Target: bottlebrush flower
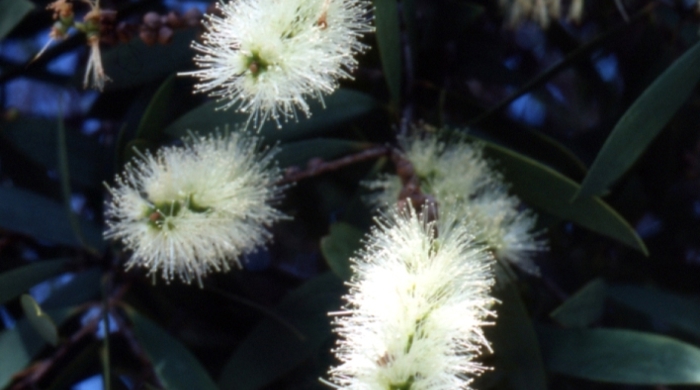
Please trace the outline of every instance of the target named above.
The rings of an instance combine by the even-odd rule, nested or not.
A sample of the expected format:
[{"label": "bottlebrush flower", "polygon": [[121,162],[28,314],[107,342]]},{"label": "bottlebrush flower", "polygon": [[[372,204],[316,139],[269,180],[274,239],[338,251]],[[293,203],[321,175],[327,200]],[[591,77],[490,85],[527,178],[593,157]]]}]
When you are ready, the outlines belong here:
[{"label": "bottlebrush flower", "polygon": [[[465,220],[473,221],[478,227],[475,231],[477,240],[489,246],[497,258],[509,261],[525,271],[536,275],[538,271],[532,260],[533,254],[546,249],[546,243],[538,238],[539,233],[534,231],[536,220],[535,214],[521,206],[520,200],[516,197],[508,194],[508,186],[504,182],[502,176],[483,155],[482,147],[477,144],[459,142],[448,145],[439,141],[433,136],[404,138],[399,141],[404,152],[403,156],[412,164],[422,192],[431,195],[436,199],[440,213],[445,211]],[[368,198],[369,203],[381,209],[393,206],[397,201],[402,189],[401,181],[397,175],[382,175],[377,180],[366,182],[365,186],[374,191]]]},{"label": "bottlebrush flower", "polygon": [[198,77],[200,81],[195,90],[219,98],[224,109],[234,106],[239,110],[248,114],[257,128],[271,118],[280,127],[280,121],[297,117],[297,108],[309,116],[308,98],[323,100],[323,94],[329,94],[337,88],[339,79],[351,78],[350,72],[358,66],[354,56],[368,47],[358,41],[362,34],[372,31],[369,14],[370,2],[366,0],[232,0],[227,3],[216,3],[221,15],[207,15],[203,22],[206,28],[202,41],[193,43],[193,48],[202,54],[195,56],[195,62],[202,69],[182,74]]},{"label": "bottlebrush flower", "polygon": [[282,187],[275,184],[282,176],[273,159],[276,149],[261,149],[258,140],[233,131],[225,135],[203,136],[193,135],[186,139],[184,147],[163,147],[155,154],[143,154],[127,165],[113,188],[108,188],[112,195],[112,201],[106,207],[107,230],[104,237],[120,240],[133,253],[126,265],[127,269],[135,266],[147,268],[152,276],[159,271],[168,282],[176,275],[187,284],[196,279],[201,287],[201,278],[210,272],[228,271],[231,263],[239,265],[238,257],[255,250],[271,237],[266,227],[285,216],[270,205],[281,196]]},{"label": "bottlebrush flower", "polygon": [[415,390],[445,390],[468,389],[473,378],[485,369],[473,359],[490,346],[481,329],[495,313],[490,309],[496,301],[488,294],[494,282],[493,257],[473,240],[472,230],[450,215],[441,214],[439,221],[427,222],[425,215],[409,210],[400,212],[392,211],[389,216],[378,220],[358,257],[352,258],[354,274],[343,311],[336,313],[335,329],[340,337],[335,353],[341,363],[329,371],[332,383],[337,389],[364,390],[410,389]]}]

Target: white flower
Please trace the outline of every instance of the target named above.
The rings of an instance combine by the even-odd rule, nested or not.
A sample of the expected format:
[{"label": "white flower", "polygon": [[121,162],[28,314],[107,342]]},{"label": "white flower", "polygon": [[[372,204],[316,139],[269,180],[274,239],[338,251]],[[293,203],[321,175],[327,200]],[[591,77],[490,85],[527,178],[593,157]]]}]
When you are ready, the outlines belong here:
[{"label": "white flower", "polygon": [[87,37],[87,41],[90,48],[90,57],[86,67],[84,79],[84,88],[90,86],[100,91],[104,89],[105,82],[111,79],[105,74],[102,62],[99,44],[100,40],[100,28],[101,10],[99,4],[99,0],[84,0],[82,1],[90,5],[91,9],[84,17],[84,23],[79,26],[82,31],[86,33]]},{"label": "white flower", "polygon": [[[536,217],[530,210],[522,208],[520,200],[516,197],[508,194],[508,187],[504,182],[502,176],[483,155],[482,147],[478,144],[459,142],[448,145],[429,135],[422,138],[416,136],[400,139],[400,144],[404,152],[404,156],[412,165],[423,193],[431,195],[437,200],[439,213],[453,214],[462,219],[474,222],[477,227],[475,233],[477,240],[489,246],[497,258],[510,261],[524,271],[533,274],[539,273],[531,257],[536,253],[547,249],[546,242],[538,238],[540,233],[535,231]],[[374,191],[368,198],[369,203],[381,209],[385,209],[396,203],[401,192],[401,181],[397,175],[383,175],[376,180],[365,183],[365,186]]]},{"label": "white flower", "polygon": [[163,147],[155,154],[140,155],[135,162],[127,164],[122,175],[117,177],[115,187],[109,189],[113,198],[106,208],[107,229],[104,237],[118,239],[133,252],[126,265],[127,269],[136,266],[147,268],[150,274],[161,272],[163,278],[169,281],[176,275],[189,284],[195,278],[201,286],[201,278],[210,272],[230,270],[230,262],[239,265],[238,259],[241,255],[252,252],[271,237],[266,227],[285,216],[269,204],[280,198],[282,188],[275,184],[282,176],[273,159],[274,149],[260,150],[258,140],[234,132],[205,137],[193,135],[185,141],[184,147]]},{"label": "white flower", "polygon": [[480,328],[491,323],[486,320],[496,314],[490,309],[496,301],[488,294],[494,283],[493,256],[473,240],[472,231],[452,216],[443,215],[439,221],[427,222],[424,215],[418,215],[411,209],[403,212],[394,211],[386,218],[379,220],[357,258],[352,259],[354,272],[344,312],[336,313],[335,327],[340,339],[335,352],[341,364],[330,370],[332,385],[338,388],[353,390],[386,390],[391,389],[436,390],[468,389],[473,378],[484,370],[483,366],[474,360],[489,344]]},{"label": "white flower", "polygon": [[351,77],[350,73],[358,65],[353,56],[367,48],[359,40],[362,34],[372,31],[369,14],[370,2],[366,0],[232,0],[227,3],[216,3],[222,16],[207,15],[203,23],[207,29],[201,43],[195,42],[192,47],[201,53],[194,58],[200,70],[184,73],[199,78],[200,82],[196,87],[196,92],[205,92],[220,99],[224,109],[234,106],[240,111],[250,113],[250,119],[258,127],[271,118],[280,126],[280,120],[296,119],[297,108],[310,116],[307,99],[312,98],[322,101],[323,94],[329,94],[337,88],[339,79]]}]

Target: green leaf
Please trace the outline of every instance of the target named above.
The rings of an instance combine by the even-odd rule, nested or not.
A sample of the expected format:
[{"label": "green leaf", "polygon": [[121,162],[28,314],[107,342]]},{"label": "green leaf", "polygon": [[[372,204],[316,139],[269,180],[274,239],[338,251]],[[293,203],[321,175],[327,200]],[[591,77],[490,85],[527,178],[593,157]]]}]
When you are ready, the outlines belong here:
[{"label": "green leaf", "polygon": [[603,312],[606,295],[606,284],[602,279],[598,278],[590,282],[550,313],[550,317],[560,324],[566,327],[586,327],[599,319]]},{"label": "green leaf", "polygon": [[155,93],[142,117],[136,132],[135,138],[144,139],[148,141],[155,142],[159,140],[163,130],[166,119],[166,113],[169,105],[171,105],[174,97],[175,83],[175,75],[173,74],[164,81]]},{"label": "green leaf", "polygon": [[[258,133],[268,144],[277,141],[287,141],[320,134],[331,131],[344,124],[355,121],[380,107],[379,102],[369,95],[357,91],[346,89],[340,89],[331,95],[325,98],[325,109],[320,102],[314,101],[309,102],[312,115],[309,119],[301,117],[298,122],[291,122],[284,124],[283,129],[277,129],[275,122],[267,122]],[[216,110],[222,104],[215,101],[209,101],[183,115],[165,129],[165,133],[178,138],[185,136],[190,131],[195,131],[200,134],[207,134],[228,125],[232,130],[238,124],[244,124],[248,119],[248,114],[239,113],[232,109],[226,110]]]},{"label": "green leaf", "polygon": [[[36,335],[36,333],[27,319],[22,319],[16,323],[14,328],[0,332],[0,369],[0,388],[4,388],[12,379],[13,375],[25,367],[37,353],[39,353],[45,344],[44,340]],[[55,310],[48,310],[47,313],[59,324],[63,322],[75,312],[75,308],[64,308]]]},{"label": "green leaf", "polygon": [[402,69],[401,64],[400,30],[399,23],[399,14],[396,0],[374,0],[375,13],[376,38],[380,54],[384,74],[391,96],[392,104],[396,110],[400,101]]},{"label": "green leaf", "polygon": [[23,19],[28,13],[34,9],[33,3],[27,0],[0,0],[0,41],[15,28]]},{"label": "green leaf", "polygon": [[34,329],[43,339],[54,347],[58,345],[58,330],[52,319],[47,314],[43,312],[41,308],[31,295],[23,294],[20,299],[21,305],[27,319]]},{"label": "green leaf", "polygon": [[614,329],[557,329],[549,327],[543,327],[539,329],[546,366],[553,372],[596,381],[637,385],[677,385],[700,384],[700,349],[672,338],[644,332]]},{"label": "green leaf", "polygon": [[343,280],[349,280],[352,274],[349,260],[353,255],[361,246],[361,240],[364,234],[361,230],[345,222],[338,222],[331,225],[329,234],[322,238],[320,244],[321,252],[323,255],[332,271]]},{"label": "green leaf", "polygon": [[354,152],[358,152],[371,146],[372,145],[364,143],[337,139],[330,139],[320,138],[284,144],[281,145],[281,149],[276,158],[281,167],[298,166],[303,166],[310,160],[314,158],[329,159],[337,158]]},{"label": "green leaf", "polygon": [[[18,119],[2,123],[0,130],[0,136],[30,159],[47,169],[59,171],[59,161],[56,151],[59,147],[57,142],[58,122],[54,119],[47,119],[31,117],[22,117]],[[74,182],[84,186],[96,186],[102,181],[102,172],[101,168],[105,163],[104,149],[95,138],[85,136],[75,129],[65,129],[67,155],[72,157],[68,162],[68,167],[71,174],[71,178]]]},{"label": "green leaf", "polygon": [[176,31],[173,36],[172,42],[166,45],[160,45],[148,46],[138,37],[133,38],[129,43],[119,45],[103,54],[102,58],[106,74],[111,78],[112,82],[106,84],[105,91],[136,87],[150,82],[162,79],[177,71],[190,69],[194,67],[192,60],[194,53],[190,47],[191,43],[196,36],[197,28],[183,30]]},{"label": "green leaf", "polygon": [[530,205],[537,207],[551,214],[576,223],[595,232],[617,240],[647,255],[648,251],[644,243],[630,224],[610,206],[598,197],[582,198],[572,203],[571,199],[579,188],[578,184],[554,170],[536,161],[514,152],[491,143],[483,141],[486,153],[497,159],[498,165],[502,170],[508,183],[512,184],[513,192]]},{"label": "green leaf", "polygon": [[100,268],[94,268],[80,272],[75,275],[73,279],[65,285],[59,287],[52,290],[48,298],[41,305],[48,310],[69,306],[81,305],[88,301],[97,297],[100,291],[100,284],[102,274]]},{"label": "green leaf", "polygon": [[667,324],[681,331],[694,336],[700,338],[700,301],[679,295],[655,289],[629,285],[609,286],[609,298],[638,312],[645,314],[653,319],[655,322]]},{"label": "green leaf", "polygon": [[262,321],[243,342],[224,366],[219,382],[220,388],[225,389],[250,390],[259,389],[269,384],[301,363],[321,347],[331,336],[331,320],[327,313],[340,308],[341,302],[340,297],[345,291],[342,281],[330,272],[310,280],[286,296],[277,307],[277,312],[303,333],[303,339],[279,322],[269,318]]},{"label": "green leaf", "polygon": [[20,267],[5,272],[0,275],[0,305],[1,305],[25,292],[31,287],[65,270],[65,266],[71,259],[65,258],[66,259],[45,260],[39,261]]},{"label": "green leaf", "polygon": [[[9,230],[29,235],[39,239],[47,240],[55,243],[77,247],[82,246],[73,233],[63,205],[50,199],[36,194],[32,192],[12,187],[0,187],[0,227]],[[85,236],[86,241],[92,248],[103,248],[103,244],[101,230],[85,219],[80,219],[80,227]]]},{"label": "green leaf", "polygon": [[170,335],[155,323],[130,308],[128,313],[133,323],[136,336],[152,363],[155,372],[159,380],[166,390],[175,390],[179,389],[188,390],[192,389],[205,390],[214,390],[219,389],[199,361],[180,341]]},{"label": "green leaf", "polygon": [[595,159],[576,196],[583,197],[602,194],[609,186],[630,168],[683,104],[694,89],[700,77],[700,41],[679,58],[654,81],[632,105],[618,122]]},{"label": "green leaf", "polygon": [[91,247],[86,243],[81,229],[79,220],[72,209],[71,202],[72,194],[70,181],[69,162],[66,140],[66,134],[62,114],[59,114],[57,137],[57,141],[59,173],[64,205],[65,213],[71,228],[77,241],[80,242],[82,247],[95,255],[98,255],[97,250]]},{"label": "green leaf", "polygon": [[516,390],[547,390],[545,372],[537,338],[532,321],[522,300],[515,284],[507,280],[506,271],[501,268],[498,273],[498,287],[494,289],[493,296],[501,301],[495,308],[498,316],[495,320],[495,326],[485,327],[486,337],[491,341],[496,360],[495,370],[484,373],[485,379],[503,372],[509,388]]}]

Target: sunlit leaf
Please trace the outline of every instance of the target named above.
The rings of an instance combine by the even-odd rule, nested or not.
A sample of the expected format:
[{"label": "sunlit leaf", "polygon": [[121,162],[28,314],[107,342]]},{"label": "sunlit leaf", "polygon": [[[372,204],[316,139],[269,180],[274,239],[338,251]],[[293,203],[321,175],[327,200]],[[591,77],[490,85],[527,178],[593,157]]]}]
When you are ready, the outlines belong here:
[{"label": "sunlit leaf", "polygon": [[313,354],[331,335],[331,327],[328,312],[338,310],[341,304],[340,298],[345,289],[341,280],[330,272],[311,280],[289,294],[277,307],[277,312],[300,331],[301,335],[297,334],[279,322],[269,318],[262,321],[243,342],[224,366],[219,382],[220,388],[225,389],[250,390],[260,389],[291,370]]},{"label": "sunlit leaf", "polygon": [[649,316],[656,322],[667,324],[679,330],[696,337],[700,338],[700,301],[696,299],[691,298],[656,289],[630,285],[609,286],[609,296],[612,300]]},{"label": "sunlit leaf", "polygon": [[629,223],[604,201],[597,197],[583,198],[571,203],[572,198],[579,188],[578,184],[554,170],[536,161],[492,143],[485,143],[485,149],[488,155],[495,158],[498,166],[503,172],[508,183],[512,184],[513,192],[530,205],[541,209],[551,214],[573,222],[600,234],[613,238],[647,255],[648,251],[644,243]]},{"label": "sunlit leaf", "polygon": [[4,38],[9,33],[19,24],[28,13],[34,9],[34,6],[32,2],[27,0],[0,0],[0,40]]},{"label": "sunlit leaf", "polygon": [[[320,102],[314,101],[309,102],[312,115],[309,119],[301,115],[298,122],[292,121],[284,124],[282,129],[277,129],[275,122],[267,122],[258,133],[268,144],[278,140],[287,141],[317,135],[334,130],[340,126],[358,119],[378,108],[380,104],[373,97],[357,91],[346,89],[341,89],[324,98],[325,108]],[[225,110],[217,110],[221,103],[214,101],[210,101],[184,114],[165,129],[165,133],[175,137],[183,137],[190,131],[195,131],[200,134],[207,134],[218,129],[222,130],[228,125],[231,130],[238,124],[243,125],[248,119],[248,114],[240,113],[233,109]]]},{"label": "sunlit leaf", "polygon": [[374,0],[375,13],[376,38],[380,54],[384,74],[391,96],[392,103],[396,109],[400,100],[402,71],[401,62],[400,31],[399,20],[399,12],[396,0]]},{"label": "sunlit leaf", "polygon": [[342,222],[338,222],[331,225],[329,234],[321,239],[320,246],[323,255],[332,271],[338,276],[344,280],[349,280],[352,274],[349,259],[360,247],[360,241],[363,236],[363,232],[359,229],[349,224]]},{"label": "sunlit leaf", "polygon": [[662,73],[643,93],[632,105],[618,122],[595,159],[576,196],[583,197],[602,194],[608,187],[632,166],[687,99],[700,78],[700,43],[697,43]]},{"label": "sunlit leaf", "polygon": [[[29,235],[38,239],[47,240],[59,244],[78,247],[82,246],[72,230],[63,205],[52,200],[28,191],[11,187],[0,187],[0,227],[9,230]],[[86,241],[92,248],[102,248],[104,244],[100,229],[84,219],[80,219],[80,226]]]},{"label": "sunlit leaf", "polygon": [[337,158],[354,152],[358,152],[371,146],[372,145],[364,143],[337,139],[314,139],[283,144],[280,152],[275,156],[281,167],[298,166],[305,166],[312,158],[320,158],[324,160]]},{"label": "sunlit leaf", "polygon": [[34,329],[45,341],[55,347],[58,343],[58,330],[52,319],[41,308],[31,295],[23,294],[20,299],[21,304],[26,317],[26,318]]},{"label": "sunlit leaf", "polygon": [[602,314],[606,297],[606,287],[605,282],[599,278],[592,281],[587,284],[553,311],[549,315],[558,323],[567,327],[586,327],[599,319]]},{"label": "sunlit leaf", "polygon": [[635,331],[615,329],[557,329],[543,326],[539,331],[546,367],[553,372],[596,381],[628,384],[633,385],[677,385],[700,384],[700,349],[672,338],[654,334]]},{"label": "sunlit leaf", "polygon": [[189,390],[193,389],[204,390],[214,390],[218,388],[205,369],[193,354],[181,343],[152,321],[131,309],[128,313],[134,325],[134,329],[141,345],[150,359],[157,377],[166,390]]},{"label": "sunlit leaf", "polygon": [[0,305],[1,305],[25,292],[30,288],[40,282],[63,271],[66,265],[71,259],[61,259],[37,261],[21,267],[4,272],[0,276]]}]

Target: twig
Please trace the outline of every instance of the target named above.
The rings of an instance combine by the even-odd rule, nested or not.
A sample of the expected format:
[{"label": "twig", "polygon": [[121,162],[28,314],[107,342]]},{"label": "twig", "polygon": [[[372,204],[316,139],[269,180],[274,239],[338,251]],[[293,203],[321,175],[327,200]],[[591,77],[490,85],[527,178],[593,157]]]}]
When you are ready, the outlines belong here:
[{"label": "twig", "polygon": [[312,177],[328,172],[334,171],[349,165],[380,157],[389,153],[390,149],[386,146],[382,146],[364,150],[358,153],[346,156],[336,160],[325,162],[320,159],[314,159],[310,160],[305,170],[300,170],[296,167],[287,168],[284,176],[277,184],[289,183]]},{"label": "twig", "polygon": [[479,115],[475,118],[469,121],[468,126],[472,126],[480,122],[503,109],[525,94],[545,84],[554,76],[567,68],[573,63],[583,58],[595,50],[600,46],[609,38],[630,27],[632,23],[639,20],[654,9],[659,4],[655,2],[648,5],[632,17],[625,23],[601,35],[571,52],[561,61],[547,69],[528,82],[517,91],[510,96],[503,100],[494,107]]},{"label": "twig", "polygon": [[98,325],[101,320],[101,316],[97,316],[86,324],[68,340],[61,345],[58,349],[51,357],[35,363],[26,369],[16,374],[15,377],[16,384],[10,388],[13,390],[32,389],[36,388],[36,384],[43,379],[48,372],[77,344],[83,339],[94,333]]}]

